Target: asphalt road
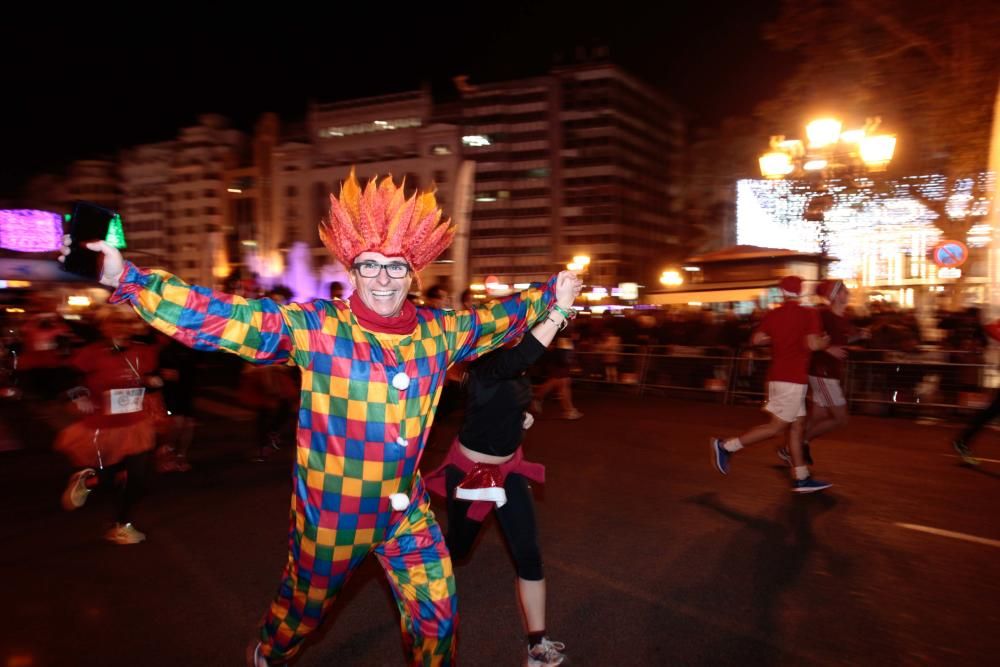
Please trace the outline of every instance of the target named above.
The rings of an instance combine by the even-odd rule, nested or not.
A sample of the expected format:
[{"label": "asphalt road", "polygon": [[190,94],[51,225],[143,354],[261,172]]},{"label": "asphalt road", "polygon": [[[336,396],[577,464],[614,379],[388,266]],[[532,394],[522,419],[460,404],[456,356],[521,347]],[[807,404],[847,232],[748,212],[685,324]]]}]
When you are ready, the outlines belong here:
[{"label": "asphalt road", "polygon": [[[549,593],[548,634],[566,643],[572,665],[995,665],[1000,638],[1000,436],[989,430],[975,446],[986,460],[979,470],[962,466],[947,446],[952,427],[873,417],[855,417],[847,428],[814,445],[815,475],[835,483],[828,492],[799,497],[789,491],[789,474],[774,455],[774,443],[763,443],[738,454],[727,478],[710,466],[708,436],[735,433],[763,419],[755,408],[616,393],[580,393],[577,402],[586,417],[569,423],[546,413],[528,434],[526,454],[547,466],[548,484],[536,489]],[[89,666],[241,665],[246,642],[275,589],[284,558],[291,452],[287,447],[263,464],[250,463],[253,421],[223,393],[200,399],[201,420],[190,473],[155,476],[135,522],[150,538],[141,545],[122,547],[102,542],[101,535],[111,516],[110,501],[96,494],[80,511],[64,513],[58,503],[69,469],[44,446],[56,413],[3,406],[5,448],[0,448],[2,579],[7,601],[0,629],[0,663],[6,667]],[[514,595],[514,574],[492,519],[471,560],[457,568],[460,611],[459,659],[464,666],[523,665],[523,636]],[[352,581],[296,665],[403,665],[396,610],[380,571],[372,558]],[[422,467],[426,470],[440,459],[454,427],[454,418],[441,421]]]}]

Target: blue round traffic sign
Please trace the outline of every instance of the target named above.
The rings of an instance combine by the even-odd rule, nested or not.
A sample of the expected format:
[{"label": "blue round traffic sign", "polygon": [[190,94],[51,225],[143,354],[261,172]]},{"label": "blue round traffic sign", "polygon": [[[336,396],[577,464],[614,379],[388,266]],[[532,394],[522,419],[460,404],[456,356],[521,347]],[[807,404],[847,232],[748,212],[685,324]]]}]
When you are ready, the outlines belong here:
[{"label": "blue round traffic sign", "polygon": [[962,265],[967,259],[969,254],[968,247],[960,241],[946,240],[938,243],[932,250],[932,258],[934,262],[938,267],[947,268],[956,268]]}]

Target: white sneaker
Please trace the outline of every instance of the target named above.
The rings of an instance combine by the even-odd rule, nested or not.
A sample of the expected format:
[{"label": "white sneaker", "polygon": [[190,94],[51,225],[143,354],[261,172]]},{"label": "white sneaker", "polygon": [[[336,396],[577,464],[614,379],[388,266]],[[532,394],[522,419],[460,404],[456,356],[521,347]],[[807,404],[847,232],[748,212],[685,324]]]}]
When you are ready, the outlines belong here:
[{"label": "white sneaker", "polygon": [[106,539],[114,543],[122,545],[138,544],[146,539],[146,535],[138,530],[130,523],[124,524],[115,524],[105,535]]},{"label": "white sneaker", "polygon": [[566,648],[564,643],[551,641],[546,636],[540,643],[529,649],[526,663],[526,667],[555,667],[559,665],[564,661],[566,657],[562,652]]},{"label": "white sneaker", "polygon": [[65,510],[70,511],[74,510],[84,505],[92,489],[86,488],[86,481],[97,474],[93,468],[86,468],[75,473],[70,477],[66,488],[62,496],[62,505]]}]

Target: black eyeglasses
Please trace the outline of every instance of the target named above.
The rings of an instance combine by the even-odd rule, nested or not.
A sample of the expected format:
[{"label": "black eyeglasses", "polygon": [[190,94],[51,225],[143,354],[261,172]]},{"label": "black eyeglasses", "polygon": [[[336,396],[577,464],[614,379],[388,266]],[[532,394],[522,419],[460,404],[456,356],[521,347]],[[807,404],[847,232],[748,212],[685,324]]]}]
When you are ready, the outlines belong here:
[{"label": "black eyeglasses", "polygon": [[410,271],[409,265],[401,262],[392,262],[385,264],[372,261],[356,262],[353,267],[362,277],[369,278],[376,278],[384,268],[389,277],[395,279],[400,279],[406,277]]}]

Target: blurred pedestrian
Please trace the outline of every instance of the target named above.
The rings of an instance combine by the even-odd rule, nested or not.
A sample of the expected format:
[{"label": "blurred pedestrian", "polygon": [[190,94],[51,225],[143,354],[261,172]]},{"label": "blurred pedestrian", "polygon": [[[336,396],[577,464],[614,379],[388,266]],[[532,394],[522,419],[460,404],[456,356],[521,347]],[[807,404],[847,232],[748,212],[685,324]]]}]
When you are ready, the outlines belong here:
[{"label": "blurred pedestrian", "polygon": [[[813,465],[810,446],[812,440],[836,428],[843,428],[848,422],[848,408],[842,384],[844,373],[844,362],[848,355],[847,346],[861,334],[844,315],[849,298],[849,291],[841,280],[824,280],[816,287],[816,294],[827,302],[818,309],[822,331],[831,339],[829,345],[823,349],[812,353],[808,379],[813,409],[808,417],[802,442],[803,459],[806,465]],[[778,452],[780,458],[792,466],[792,457],[787,447],[781,447]]]},{"label": "blurred pedestrian", "polygon": [[190,470],[189,453],[194,437],[196,423],[194,408],[196,368],[196,351],[172,339],[168,341],[160,350],[159,363],[159,372],[164,381],[163,396],[169,424],[163,458],[158,463],[158,469],[163,472],[185,472]]},{"label": "blurred pedestrian", "polygon": [[[998,391],[989,405],[983,409],[975,413],[961,433],[952,442],[953,447],[963,462],[969,465],[978,466],[981,462],[972,452],[971,444],[982,429],[1000,415],[1000,391]],[[988,324],[984,329],[985,334],[995,341],[1000,341],[1000,319]]]},{"label": "blurred pedestrian", "polygon": [[535,388],[531,411],[539,415],[543,412],[545,398],[554,391],[562,409],[561,415],[564,419],[575,420],[583,417],[583,413],[579,411],[573,403],[571,370],[574,348],[571,336],[558,336],[554,348],[544,355],[542,366],[545,379]]},{"label": "blurred pedestrian", "polygon": [[69,363],[83,375],[82,385],[69,391],[82,419],[63,430],[57,438],[55,449],[65,454],[73,465],[79,468],[70,478],[62,499],[65,510],[73,510],[83,506],[92,489],[101,486],[115,488],[115,523],[105,534],[106,539],[116,544],[127,545],[142,542],[147,537],[132,524],[134,507],[144,491],[149,455],[155,444],[154,422],[143,406],[146,388],[161,386],[162,382],[156,373],[157,353],[152,346],[134,342],[131,335],[136,327],[135,317],[127,308],[106,307],[99,316],[102,339],[78,350]]},{"label": "blurred pedestrian", "polygon": [[544,467],[524,460],[522,446],[525,431],[532,425],[533,417],[527,410],[531,400],[531,384],[524,372],[537,360],[574,313],[572,304],[578,290],[571,284],[558,286],[556,304],[546,319],[534,326],[520,342],[484,356],[469,364],[465,381],[467,404],[460,432],[454,441],[444,464],[428,477],[428,488],[446,498],[448,518],[446,541],[453,560],[462,560],[470,554],[486,514],[493,508],[513,559],[517,576],[516,588],[527,636],[527,667],[551,667],[563,663],[565,644],[547,639],[545,612],[546,589],[534,507],[529,481],[544,482]]},{"label": "blurred pedestrian", "polygon": [[728,474],[731,456],[746,446],[787,433],[787,446],[792,460],[793,480],[792,490],[797,493],[810,493],[829,488],[831,484],[812,478],[802,452],[802,434],[807,413],[805,401],[808,387],[808,371],[811,353],[826,348],[830,339],[823,334],[817,312],[813,309],[803,307],[799,302],[802,289],[802,279],[796,276],[787,276],[778,283],[784,299],[780,306],[766,314],[751,339],[753,345],[771,344],[772,358],[768,373],[768,400],[764,409],[772,414],[770,421],[736,437],[723,438],[713,437],[710,442],[715,466],[723,474]]}]

